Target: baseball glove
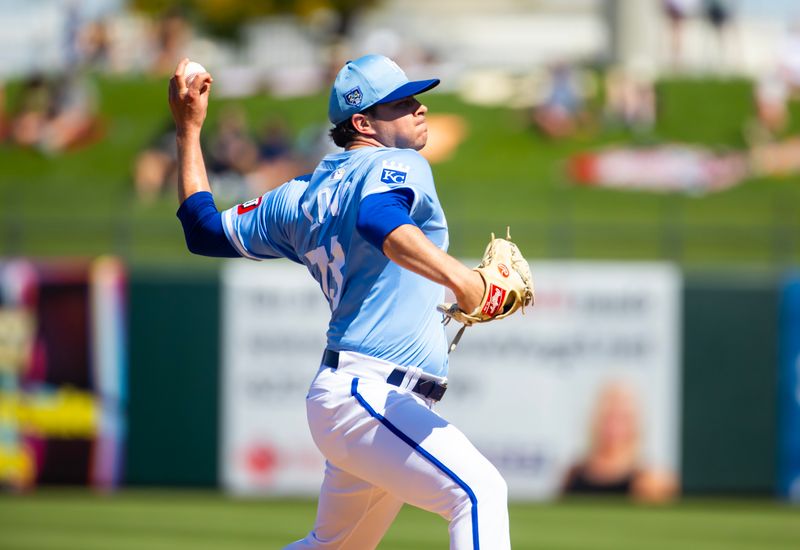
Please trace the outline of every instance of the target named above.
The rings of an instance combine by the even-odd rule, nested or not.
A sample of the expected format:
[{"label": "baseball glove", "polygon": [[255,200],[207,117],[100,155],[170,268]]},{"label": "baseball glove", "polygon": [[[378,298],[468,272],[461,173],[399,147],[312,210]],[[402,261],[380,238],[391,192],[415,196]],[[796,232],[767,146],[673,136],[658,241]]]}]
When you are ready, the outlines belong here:
[{"label": "baseball glove", "polygon": [[450,352],[456,347],[464,328],[473,324],[493,321],[505,318],[517,311],[533,303],[534,299],[534,289],[530,267],[516,245],[511,240],[509,228],[506,239],[498,238],[492,233],[490,241],[484,253],[481,263],[475,269],[482,277],[485,284],[484,296],[479,306],[471,312],[462,311],[457,304],[441,304],[438,308],[445,316],[444,323],[454,319],[464,325],[450,346]]}]

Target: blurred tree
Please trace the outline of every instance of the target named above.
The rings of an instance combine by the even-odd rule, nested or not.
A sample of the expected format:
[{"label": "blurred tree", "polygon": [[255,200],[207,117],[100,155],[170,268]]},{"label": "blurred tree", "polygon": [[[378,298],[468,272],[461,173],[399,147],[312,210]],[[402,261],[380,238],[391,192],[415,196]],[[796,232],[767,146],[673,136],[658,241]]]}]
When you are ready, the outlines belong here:
[{"label": "blurred tree", "polygon": [[275,14],[293,14],[303,17],[310,17],[320,10],[329,10],[337,13],[339,17],[335,32],[340,35],[348,34],[355,15],[360,11],[376,5],[379,0],[261,0],[257,1],[247,0],[133,0],[132,4],[133,8],[147,14],[158,16],[177,11],[181,12],[194,22],[215,35],[228,38],[236,38],[241,25],[252,19]]}]

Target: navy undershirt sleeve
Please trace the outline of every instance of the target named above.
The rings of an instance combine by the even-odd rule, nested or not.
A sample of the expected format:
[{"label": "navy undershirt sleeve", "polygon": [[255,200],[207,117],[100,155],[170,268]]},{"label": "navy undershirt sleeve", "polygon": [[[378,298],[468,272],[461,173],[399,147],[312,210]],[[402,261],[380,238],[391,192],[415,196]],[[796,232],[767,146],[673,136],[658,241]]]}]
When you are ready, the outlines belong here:
[{"label": "navy undershirt sleeve", "polygon": [[356,229],[363,238],[382,252],[383,243],[387,235],[399,226],[407,224],[416,225],[410,217],[410,212],[414,197],[413,191],[408,188],[399,188],[390,191],[369,195],[362,200],[359,207]]},{"label": "navy undershirt sleeve", "polygon": [[211,193],[207,192],[197,192],[188,197],[180,206],[177,212],[177,216],[181,222],[184,232],[186,243],[189,251],[195,254],[206,256],[234,258],[241,256],[229,242],[224,232],[222,223],[221,214],[217,209]]}]

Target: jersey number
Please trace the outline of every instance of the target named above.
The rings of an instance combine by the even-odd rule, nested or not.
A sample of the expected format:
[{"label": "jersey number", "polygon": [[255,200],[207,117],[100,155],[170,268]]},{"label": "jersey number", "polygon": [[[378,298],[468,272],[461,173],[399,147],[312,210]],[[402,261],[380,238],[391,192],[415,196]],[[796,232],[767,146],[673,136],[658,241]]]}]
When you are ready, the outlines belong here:
[{"label": "jersey number", "polygon": [[338,306],[341,295],[343,276],[342,270],[345,264],[344,250],[338,241],[338,236],[332,236],[330,244],[330,252],[322,245],[306,253],[305,256],[311,264],[316,265],[320,271],[320,282],[323,292],[328,299],[331,306],[331,311],[335,310]]}]

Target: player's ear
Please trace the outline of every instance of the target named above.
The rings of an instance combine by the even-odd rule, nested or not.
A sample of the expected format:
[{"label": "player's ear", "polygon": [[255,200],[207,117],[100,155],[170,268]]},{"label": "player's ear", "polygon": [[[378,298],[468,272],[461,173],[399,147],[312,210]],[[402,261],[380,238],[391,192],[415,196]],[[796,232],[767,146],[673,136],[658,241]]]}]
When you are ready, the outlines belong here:
[{"label": "player's ear", "polygon": [[368,135],[372,135],[375,131],[368,116],[363,113],[359,113],[352,115],[351,120],[354,129],[359,133]]}]

